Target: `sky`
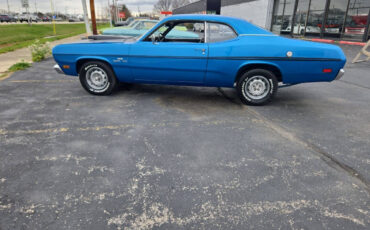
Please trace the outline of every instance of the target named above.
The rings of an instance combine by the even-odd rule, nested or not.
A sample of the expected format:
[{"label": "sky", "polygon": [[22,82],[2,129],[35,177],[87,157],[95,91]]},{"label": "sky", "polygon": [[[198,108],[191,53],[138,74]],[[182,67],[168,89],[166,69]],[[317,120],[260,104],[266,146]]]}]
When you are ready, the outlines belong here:
[{"label": "sky", "polygon": [[[81,0],[53,0],[55,7],[59,12],[73,14],[82,14],[82,7]],[[152,12],[153,6],[158,0],[118,0],[118,3],[122,3],[127,5],[131,12],[136,13],[139,8],[141,12]],[[35,12],[37,6],[37,11],[46,12],[51,12],[51,5],[50,0],[29,0],[30,12]],[[10,6],[10,10],[18,12],[21,11],[26,11],[21,8],[21,0],[8,0]],[[100,9],[108,5],[108,0],[95,0],[95,7],[98,15]],[[7,10],[7,0],[0,0],[0,10]],[[86,0],[89,8],[89,0]],[[111,4],[113,0],[109,0]]]}]

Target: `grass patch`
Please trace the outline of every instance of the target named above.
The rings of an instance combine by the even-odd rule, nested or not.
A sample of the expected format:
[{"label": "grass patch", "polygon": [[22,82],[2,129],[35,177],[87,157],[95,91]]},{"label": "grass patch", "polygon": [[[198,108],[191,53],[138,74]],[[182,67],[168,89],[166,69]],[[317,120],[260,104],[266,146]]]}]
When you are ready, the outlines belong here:
[{"label": "grass patch", "polygon": [[5,78],[11,74],[13,72],[14,72],[26,69],[30,67],[31,67],[31,63],[25,62],[22,60],[22,61],[17,63],[13,65],[5,72],[0,74],[0,80],[2,80],[5,76]]},{"label": "grass patch", "polygon": [[[82,24],[56,24],[56,34],[54,37],[53,30],[53,24],[33,24],[30,26],[27,24],[16,24],[4,25],[0,26],[0,54],[12,51],[29,46],[33,43],[38,39],[42,43],[49,42],[62,39],[80,34],[85,33],[85,24],[81,23]],[[106,24],[98,24],[98,30],[109,26],[109,24],[105,23]]]},{"label": "grass patch", "polygon": [[8,70],[8,72],[13,72],[26,69],[27,68],[31,67],[31,64],[27,62],[22,61],[20,62],[19,62],[11,66]]},{"label": "grass patch", "polygon": [[1,74],[0,75],[0,80],[8,75],[10,73],[3,73]]}]

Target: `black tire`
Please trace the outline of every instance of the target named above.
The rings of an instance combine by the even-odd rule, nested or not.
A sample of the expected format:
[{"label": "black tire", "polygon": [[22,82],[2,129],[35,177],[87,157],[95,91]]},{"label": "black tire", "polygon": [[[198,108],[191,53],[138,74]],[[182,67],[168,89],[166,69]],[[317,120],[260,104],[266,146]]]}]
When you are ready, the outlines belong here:
[{"label": "black tire", "polygon": [[[91,61],[82,65],[79,72],[79,77],[81,84],[85,90],[91,94],[96,95],[109,95],[117,88],[118,84],[118,83],[117,79],[111,67],[105,63],[104,62],[96,61]],[[103,88],[98,90],[91,81],[91,77],[90,75],[90,79],[88,75],[94,70],[98,72],[103,73],[103,78],[107,77],[106,82],[107,86],[103,85],[102,87]]]},{"label": "black tire", "polygon": [[[264,105],[270,102],[277,92],[278,86],[278,82],[276,76],[270,71],[263,69],[253,69],[244,73],[239,79],[236,87],[238,95],[240,99],[243,103],[247,105],[251,105],[255,106]],[[261,95],[255,95],[261,88],[263,89]],[[256,89],[250,84],[254,82],[254,83],[257,88],[257,92],[256,90],[252,91],[250,90]]]}]

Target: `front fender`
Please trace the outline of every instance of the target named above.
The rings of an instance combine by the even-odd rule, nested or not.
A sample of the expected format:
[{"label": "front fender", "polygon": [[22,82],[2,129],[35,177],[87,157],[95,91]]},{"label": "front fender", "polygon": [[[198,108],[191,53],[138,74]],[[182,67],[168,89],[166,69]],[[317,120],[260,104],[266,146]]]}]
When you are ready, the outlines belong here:
[{"label": "front fender", "polygon": [[81,56],[76,59],[76,64],[75,69],[78,75],[79,70],[78,67],[81,67],[80,62],[83,62],[89,60],[89,61],[91,60],[100,61],[104,62],[108,64],[112,67],[112,63],[107,58],[99,56]]},{"label": "front fender", "polygon": [[85,56],[69,55],[57,54],[53,54],[54,58],[57,63],[58,63],[62,70],[66,75],[78,76],[78,67],[79,62],[86,60],[97,60],[105,62],[112,66],[110,62],[107,58],[99,56]]}]

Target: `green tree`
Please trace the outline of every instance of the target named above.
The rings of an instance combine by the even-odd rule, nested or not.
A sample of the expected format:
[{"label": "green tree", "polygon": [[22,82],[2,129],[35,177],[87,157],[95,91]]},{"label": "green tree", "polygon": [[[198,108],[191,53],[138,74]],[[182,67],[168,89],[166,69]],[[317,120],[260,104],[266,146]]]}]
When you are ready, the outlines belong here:
[{"label": "green tree", "polygon": [[130,18],[128,17],[132,17],[132,15],[130,11],[126,6],[127,5],[123,4],[120,12],[123,12],[125,15],[125,19]]}]

